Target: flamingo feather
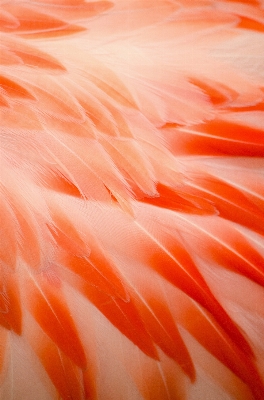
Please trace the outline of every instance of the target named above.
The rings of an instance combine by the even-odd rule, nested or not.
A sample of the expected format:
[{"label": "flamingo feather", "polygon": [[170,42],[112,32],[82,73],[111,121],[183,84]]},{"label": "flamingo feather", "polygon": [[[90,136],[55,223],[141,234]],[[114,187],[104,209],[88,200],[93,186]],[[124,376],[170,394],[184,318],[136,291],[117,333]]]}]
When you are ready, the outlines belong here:
[{"label": "flamingo feather", "polygon": [[263,187],[264,123],[264,5],[262,0],[193,0],[114,0],[110,1],[66,0],[0,1],[1,59],[0,71],[1,153],[0,190],[1,194],[0,293],[0,397],[7,400],[56,400],[196,400],[210,398],[221,400],[262,400],[264,396],[264,259],[264,192]]}]

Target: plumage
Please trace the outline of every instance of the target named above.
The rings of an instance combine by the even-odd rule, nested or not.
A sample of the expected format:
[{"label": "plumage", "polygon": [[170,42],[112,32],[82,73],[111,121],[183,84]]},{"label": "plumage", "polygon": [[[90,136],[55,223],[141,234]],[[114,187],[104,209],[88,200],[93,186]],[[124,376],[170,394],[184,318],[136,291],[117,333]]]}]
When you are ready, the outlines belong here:
[{"label": "plumage", "polygon": [[0,225],[0,398],[7,400],[51,400],[55,399],[90,400],[262,400],[264,396],[264,161],[264,4],[262,0],[160,0],[153,2],[146,0],[6,0],[0,2],[0,110],[1,114]]}]

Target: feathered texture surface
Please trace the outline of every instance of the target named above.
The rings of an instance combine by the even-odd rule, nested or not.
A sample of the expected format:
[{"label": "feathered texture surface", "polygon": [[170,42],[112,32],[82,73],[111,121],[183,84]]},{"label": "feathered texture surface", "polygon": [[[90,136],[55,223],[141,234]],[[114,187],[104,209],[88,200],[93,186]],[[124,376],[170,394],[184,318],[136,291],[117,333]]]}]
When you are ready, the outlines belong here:
[{"label": "feathered texture surface", "polygon": [[264,1],[182,0],[117,0],[109,1],[59,0],[1,1],[0,13],[1,42],[0,91],[1,124],[0,187],[1,272],[0,292],[0,398],[4,400],[212,400],[264,400],[264,103]]}]

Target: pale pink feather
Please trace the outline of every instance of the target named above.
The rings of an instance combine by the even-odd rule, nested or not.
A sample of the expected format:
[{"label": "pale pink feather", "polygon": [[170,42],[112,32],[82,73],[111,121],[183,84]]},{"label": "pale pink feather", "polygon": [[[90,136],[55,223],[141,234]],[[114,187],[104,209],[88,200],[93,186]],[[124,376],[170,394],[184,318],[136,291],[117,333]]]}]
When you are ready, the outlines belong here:
[{"label": "pale pink feather", "polygon": [[1,275],[0,286],[0,398],[6,400],[86,400],[262,400],[264,396],[264,191],[264,3],[260,0],[196,0],[114,0],[108,1],[60,0],[8,1],[0,1],[1,58],[0,73],[1,151],[0,188]]}]

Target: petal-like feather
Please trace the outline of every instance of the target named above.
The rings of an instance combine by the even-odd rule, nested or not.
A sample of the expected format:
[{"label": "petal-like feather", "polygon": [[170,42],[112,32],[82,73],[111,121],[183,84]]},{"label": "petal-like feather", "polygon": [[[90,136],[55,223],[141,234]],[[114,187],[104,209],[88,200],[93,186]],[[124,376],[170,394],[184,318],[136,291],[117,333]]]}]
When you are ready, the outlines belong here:
[{"label": "petal-like feather", "polygon": [[93,0],[9,0],[0,2],[1,59],[0,72],[0,222],[0,398],[7,400],[67,400],[193,400],[209,398],[235,400],[262,400],[264,395],[264,174],[264,53],[264,5],[262,0],[157,0]]}]

